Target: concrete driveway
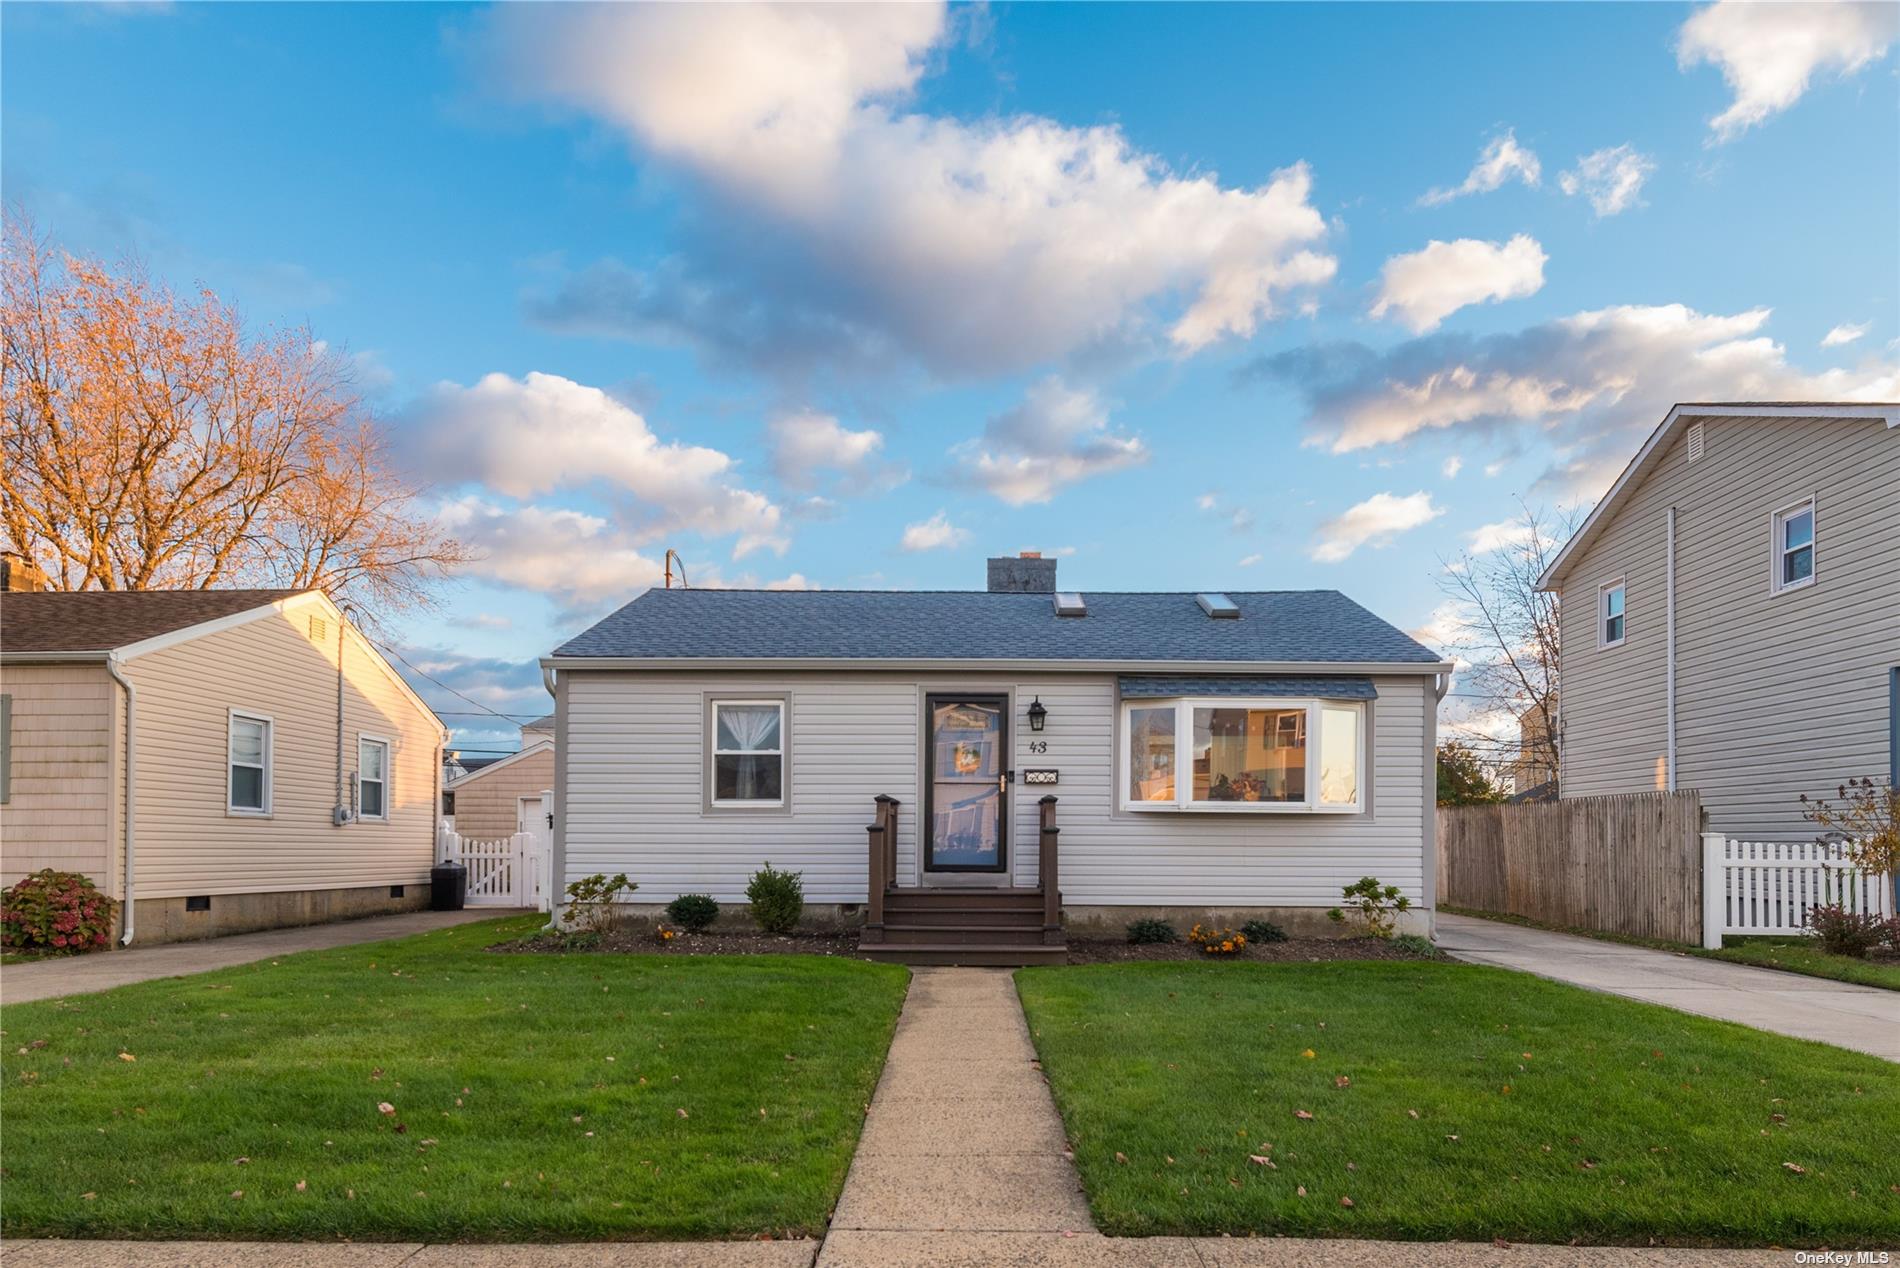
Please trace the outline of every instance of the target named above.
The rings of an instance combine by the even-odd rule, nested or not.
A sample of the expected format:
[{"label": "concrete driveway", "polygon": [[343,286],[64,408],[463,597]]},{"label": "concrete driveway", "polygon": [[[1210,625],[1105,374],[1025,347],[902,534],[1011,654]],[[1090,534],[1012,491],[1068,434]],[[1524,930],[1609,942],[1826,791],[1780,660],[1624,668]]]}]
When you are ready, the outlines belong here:
[{"label": "concrete driveway", "polygon": [[1459,960],[1525,971],[1554,980],[1795,1037],[1820,1041],[1900,1062],[1900,992],[1673,953],[1441,912],[1435,917],[1439,947]]},{"label": "concrete driveway", "polygon": [[137,982],[204,972],[297,952],[345,946],[408,936],[465,923],[524,913],[510,909],[472,908],[457,912],[422,911],[142,947],[135,942],[132,948],[0,967],[0,1003],[22,1003],[68,995],[97,992]]}]

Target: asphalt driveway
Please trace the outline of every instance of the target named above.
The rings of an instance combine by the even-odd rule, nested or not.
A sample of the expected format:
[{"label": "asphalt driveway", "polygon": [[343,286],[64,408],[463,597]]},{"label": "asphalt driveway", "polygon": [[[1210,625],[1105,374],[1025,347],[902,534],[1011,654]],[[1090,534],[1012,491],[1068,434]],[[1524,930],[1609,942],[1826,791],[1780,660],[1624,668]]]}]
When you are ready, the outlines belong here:
[{"label": "asphalt driveway", "polygon": [[1816,1040],[1900,1062],[1900,992],[1737,964],[1441,912],[1435,917],[1439,948],[1458,959],[1533,973],[1550,979],[1799,1038]]}]

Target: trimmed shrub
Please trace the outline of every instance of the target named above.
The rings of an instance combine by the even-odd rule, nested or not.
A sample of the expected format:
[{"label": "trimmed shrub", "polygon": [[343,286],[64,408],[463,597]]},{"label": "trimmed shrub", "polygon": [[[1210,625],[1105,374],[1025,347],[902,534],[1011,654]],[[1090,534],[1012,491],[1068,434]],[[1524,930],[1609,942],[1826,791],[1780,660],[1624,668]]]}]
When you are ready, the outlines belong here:
[{"label": "trimmed shrub", "polygon": [[1396,935],[1392,940],[1393,947],[1423,958],[1437,958],[1440,954],[1435,944],[1425,936],[1413,934]]},{"label": "trimmed shrub", "polygon": [[72,955],[108,946],[114,917],[119,904],[101,893],[90,879],[78,873],[45,869],[22,878],[0,898],[0,945],[9,950]]},{"label": "trimmed shrub", "polygon": [[795,929],[802,914],[804,903],[801,872],[778,871],[768,861],[750,880],[746,892],[753,918],[763,931],[772,934],[786,934]]},{"label": "trimmed shrub", "polygon": [[1889,922],[1870,915],[1854,912],[1839,904],[1811,907],[1807,914],[1807,925],[1817,937],[1822,948],[1827,953],[1854,958],[1864,958],[1869,951],[1890,939]]},{"label": "trimmed shrub", "polygon": [[668,918],[689,932],[702,932],[715,922],[720,912],[719,904],[707,894],[683,894],[671,901],[665,909]]},{"label": "trimmed shrub", "polygon": [[1179,941],[1179,935],[1175,928],[1167,921],[1159,918],[1142,918],[1127,925],[1127,941],[1132,944],[1150,944],[1173,943]]},{"label": "trimmed shrub", "polygon": [[1241,928],[1241,932],[1250,943],[1262,943],[1282,942],[1287,940],[1287,934],[1282,928],[1272,922],[1261,919],[1247,921]]},{"label": "trimmed shrub", "polygon": [[569,919],[582,934],[592,936],[596,941],[609,930],[619,917],[613,907],[623,893],[630,894],[639,888],[624,872],[609,877],[604,874],[595,874],[570,883],[566,886],[566,902]]}]

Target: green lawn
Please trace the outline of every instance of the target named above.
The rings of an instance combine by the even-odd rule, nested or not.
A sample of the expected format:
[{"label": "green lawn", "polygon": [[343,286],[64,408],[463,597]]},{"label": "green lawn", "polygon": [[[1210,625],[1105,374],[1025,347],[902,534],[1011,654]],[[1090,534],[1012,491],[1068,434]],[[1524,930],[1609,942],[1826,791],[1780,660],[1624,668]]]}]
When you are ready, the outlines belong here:
[{"label": "green lawn", "polygon": [[3,1009],[4,1235],[447,1240],[718,1238],[822,1231],[842,1184],[907,986],[904,968],[831,958],[492,954],[484,946],[531,930],[536,920],[516,918],[42,1003]]},{"label": "green lawn", "polygon": [[1716,959],[1900,991],[1900,963],[1864,960],[1823,952],[1811,937],[1726,937],[1722,948],[1710,949],[1659,940],[1551,924],[1511,914],[1489,912],[1440,904],[1439,910],[1484,919],[1688,955]]},{"label": "green lawn", "polygon": [[1326,964],[1150,963],[1022,970],[1018,986],[1097,1221],[1110,1234],[1268,1234],[1551,1242],[1878,1246],[1900,1242],[1900,1069],[1874,1058],[1586,991],[1520,973],[1452,963],[1342,962]]}]

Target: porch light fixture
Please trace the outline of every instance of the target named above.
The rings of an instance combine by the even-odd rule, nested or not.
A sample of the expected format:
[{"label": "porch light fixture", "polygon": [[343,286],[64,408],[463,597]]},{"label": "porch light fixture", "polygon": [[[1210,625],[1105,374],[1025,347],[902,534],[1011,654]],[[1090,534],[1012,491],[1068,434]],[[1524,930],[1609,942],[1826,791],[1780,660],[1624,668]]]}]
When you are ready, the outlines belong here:
[{"label": "porch light fixture", "polygon": [[1031,732],[1043,732],[1048,710],[1041,704],[1038,695],[1032,702],[1027,711]]}]

